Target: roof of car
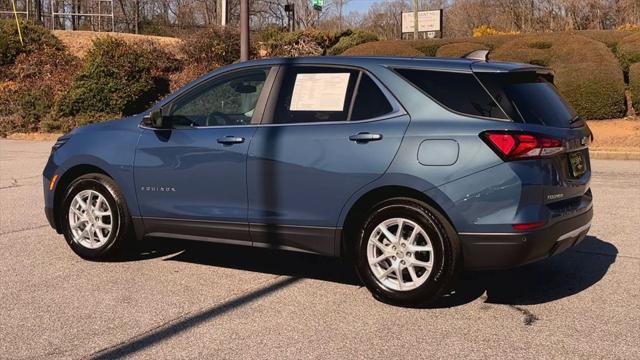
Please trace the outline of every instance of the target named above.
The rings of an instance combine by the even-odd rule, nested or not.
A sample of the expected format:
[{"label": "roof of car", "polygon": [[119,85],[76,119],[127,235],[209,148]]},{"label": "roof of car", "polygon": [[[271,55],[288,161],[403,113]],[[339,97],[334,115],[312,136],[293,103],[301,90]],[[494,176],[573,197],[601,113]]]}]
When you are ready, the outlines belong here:
[{"label": "roof of car", "polygon": [[529,64],[493,61],[483,61],[471,59],[461,58],[425,57],[399,57],[365,56],[312,56],[308,57],[282,58],[273,58],[247,61],[241,64],[241,66],[272,64],[327,64],[359,66],[374,65],[393,66],[400,67],[404,66],[409,67],[420,67],[453,71],[470,71],[473,64],[473,71],[490,72],[506,72],[528,70],[541,70],[545,68]]}]

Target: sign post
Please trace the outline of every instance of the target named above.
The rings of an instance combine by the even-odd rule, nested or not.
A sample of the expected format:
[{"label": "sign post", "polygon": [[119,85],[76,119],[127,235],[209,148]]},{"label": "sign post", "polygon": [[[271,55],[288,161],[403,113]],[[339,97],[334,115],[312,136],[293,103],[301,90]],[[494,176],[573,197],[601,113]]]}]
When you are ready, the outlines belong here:
[{"label": "sign post", "polygon": [[[443,9],[430,11],[417,11],[417,21],[416,20],[414,12],[403,12],[401,19],[402,20],[401,29],[402,34],[408,33],[412,33],[416,34],[421,33],[426,33],[429,38],[434,37],[436,32],[439,32],[441,39],[443,36],[443,28],[442,24],[443,14]],[[418,38],[415,34],[414,38]],[[416,29],[416,22],[418,27]]]}]

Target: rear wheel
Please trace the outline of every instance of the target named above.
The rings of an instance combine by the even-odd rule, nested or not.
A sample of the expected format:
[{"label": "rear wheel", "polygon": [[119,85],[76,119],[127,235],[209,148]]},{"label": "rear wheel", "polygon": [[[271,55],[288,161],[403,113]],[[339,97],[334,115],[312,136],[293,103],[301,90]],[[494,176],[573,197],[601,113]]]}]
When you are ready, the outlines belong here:
[{"label": "rear wheel", "polygon": [[75,179],[67,188],[60,211],[60,221],[66,241],[74,252],[85,259],[96,260],[111,258],[119,254],[129,239],[131,224],[131,218],[124,198],[112,179],[102,174],[88,174]]},{"label": "rear wheel", "polygon": [[456,233],[445,217],[428,204],[410,198],[397,198],[384,201],[376,206],[362,227],[360,232],[357,256],[357,270],[362,280],[375,297],[381,301],[400,306],[422,306],[437,300],[447,289],[457,270],[460,251]]}]

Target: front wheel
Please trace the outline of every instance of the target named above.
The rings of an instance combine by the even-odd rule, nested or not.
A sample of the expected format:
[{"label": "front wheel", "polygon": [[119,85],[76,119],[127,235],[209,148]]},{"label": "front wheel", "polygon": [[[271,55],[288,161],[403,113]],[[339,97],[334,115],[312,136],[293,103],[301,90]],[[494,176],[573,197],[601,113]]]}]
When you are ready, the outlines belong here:
[{"label": "front wheel", "polygon": [[404,306],[422,306],[437,300],[447,289],[457,270],[459,259],[460,249],[456,233],[445,217],[435,209],[427,204],[413,199],[399,198],[384,201],[376,206],[362,227],[359,238],[357,257],[357,271],[367,287],[377,299],[390,304]]},{"label": "front wheel", "polygon": [[81,257],[91,260],[99,260],[114,257],[122,250],[130,235],[131,219],[124,197],[112,179],[102,174],[87,174],[75,179],[67,188],[59,216],[65,238],[72,250]]}]

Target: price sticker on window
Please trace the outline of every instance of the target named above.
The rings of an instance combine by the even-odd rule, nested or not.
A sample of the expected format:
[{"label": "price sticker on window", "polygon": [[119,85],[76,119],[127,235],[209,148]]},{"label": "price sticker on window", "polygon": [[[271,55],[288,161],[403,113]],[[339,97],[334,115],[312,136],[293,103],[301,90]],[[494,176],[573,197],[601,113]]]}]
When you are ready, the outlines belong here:
[{"label": "price sticker on window", "polygon": [[296,76],[290,107],[290,111],[344,111],[345,101],[350,75],[350,73],[303,73]]}]

